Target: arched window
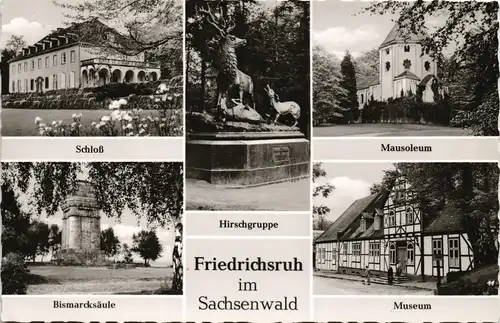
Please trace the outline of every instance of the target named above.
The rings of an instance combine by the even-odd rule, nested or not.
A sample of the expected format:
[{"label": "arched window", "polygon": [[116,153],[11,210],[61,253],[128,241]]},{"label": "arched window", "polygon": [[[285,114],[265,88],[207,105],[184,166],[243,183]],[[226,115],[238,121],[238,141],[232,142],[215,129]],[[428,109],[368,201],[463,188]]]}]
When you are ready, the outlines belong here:
[{"label": "arched window", "polygon": [[365,103],[364,102],[364,96],[362,93],[360,97],[361,104]]},{"label": "arched window", "polygon": [[45,89],[49,89],[49,77],[45,77]]},{"label": "arched window", "polygon": [[395,213],[394,211],[390,211],[389,213],[388,220],[388,224],[389,228],[390,226],[394,226],[396,225],[395,220]]},{"label": "arched window", "polygon": [[429,71],[430,69],[430,65],[429,61],[427,61],[424,63],[424,67],[426,71]]},{"label": "arched window", "polygon": [[407,246],[407,260],[409,265],[415,264],[414,263],[414,245],[411,243],[410,242]]},{"label": "arched window", "polygon": [[396,262],[396,247],[394,243],[391,243],[389,249],[389,258],[390,264],[395,264]]},{"label": "arched window", "polygon": [[429,54],[430,50],[430,48],[428,47],[426,47],[425,52],[427,54]]},{"label": "arched window", "polygon": [[385,67],[386,71],[389,71],[391,66],[390,62],[387,61],[385,64]]},{"label": "arched window", "polygon": [[389,54],[390,50],[388,47],[386,50],[386,54]]},{"label": "arched window", "polygon": [[414,222],[414,218],[413,209],[410,207],[409,206],[406,210],[406,224],[413,224]]},{"label": "arched window", "polygon": [[404,48],[404,52],[410,52],[410,46],[409,45],[405,45]]}]

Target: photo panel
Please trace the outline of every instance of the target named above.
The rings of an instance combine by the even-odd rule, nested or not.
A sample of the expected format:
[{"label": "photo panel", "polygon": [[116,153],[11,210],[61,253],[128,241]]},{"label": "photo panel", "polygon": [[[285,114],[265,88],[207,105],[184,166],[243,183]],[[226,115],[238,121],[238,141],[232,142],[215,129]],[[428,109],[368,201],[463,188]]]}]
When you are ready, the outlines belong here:
[{"label": "photo panel", "polygon": [[186,197],[188,210],[251,210],[308,211],[310,203],[310,110],[310,1],[224,1],[218,2],[189,0],[186,4],[186,100]]},{"label": "photo panel", "polygon": [[[112,321],[131,313],[126,310],[142,303],[151,311],[143,317],[154,320],[164,320],[169,308],[177,319],[181,319],[183,286],[183,166],[182,162],[157,163],[95,162],[10,162],[2,164],[2,293],[4,319],[34,319],[33,313],[17,311],[28,301],[40,312],[40,319],[55,320],[61,315],[67,319],[81,317],[96,320],[99,313]],[[93,308],[96,312],[89,313],[88,308]],[[142,316],[132,314],[139,321]],[[151,308],[155,303],[158,309]]]},{"label": "photo panel", "polygon": [[499,171],[497,163],[425,163],[314,163],[315,173],[321,174],[315,181],[313,243],[314,263],[313,294],[334,296],[341,295],[388,295],[387,301],[402,300],[399,296],[429,296],[420,299],[431,306],[435,298],[453,295],[467,295],[472,298],[489,296],[494,298],[498,297],[498,187]]},{"label": "photo panel", "polygon": [[28,0],[2,2],[4,48],[2,55],[2,136],[9,137],[182,137],[184,132],[183,95],[183,1],[157,1],[145,7],[142,2],[134,2],[119,9],[119,4],[111,5],[107,2],[95,1],[47,1],[34,3]]},{"label": "photo panel", "polygon": [[313,100],[314,104],[313,123],[315,137],[361,137],[498,136],[498,39],[497,2],[413,2],[313,1],[312,35],[313,39]]}]

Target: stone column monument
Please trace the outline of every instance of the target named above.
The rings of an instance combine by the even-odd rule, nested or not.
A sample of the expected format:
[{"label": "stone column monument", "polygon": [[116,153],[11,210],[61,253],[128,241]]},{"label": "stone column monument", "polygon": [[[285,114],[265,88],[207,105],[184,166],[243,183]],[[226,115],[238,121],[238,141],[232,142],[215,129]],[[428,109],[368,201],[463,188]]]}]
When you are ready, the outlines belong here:
[{"label": "stone column monument", "polygon": [[62,204],[61,208],[64,213],[62,227],[62,246],[59,257],[62,264],[67,265],[103,266],[107,264],[105,254],[100,248],[100,233],[101,235],[99,208],[95,195],[95,191],[89,181],[78,180],[76,190],[74,194],[67,197],[66,201]]}]

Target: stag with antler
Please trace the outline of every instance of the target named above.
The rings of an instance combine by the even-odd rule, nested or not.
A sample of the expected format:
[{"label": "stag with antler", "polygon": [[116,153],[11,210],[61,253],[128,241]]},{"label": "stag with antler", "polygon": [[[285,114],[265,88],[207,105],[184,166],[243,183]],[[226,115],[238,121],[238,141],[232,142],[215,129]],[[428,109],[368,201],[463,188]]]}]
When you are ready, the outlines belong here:
[{"label": "stag with antler", "polygon": [[235,86],[239,91],[239,102],[244,105],[250,108],[255,109],[253,82],[250,76],[242,72],[238,69],[237,58],[235,50],[237,48],[246,45],[246,40],[242,39],[230,34],[236,25],[230,24],[225,20],[221,10],[218,14],[214,15],[209,7],[206,9],[201,9],[200,12],[204,14],[207,21],[211,25],[217,30],[220,37],[217,54],[218,60],[218,67],[219,71],[217,78],[217,108],[221,109],[223,113],[227,114],[227,101],[229,90]]}]

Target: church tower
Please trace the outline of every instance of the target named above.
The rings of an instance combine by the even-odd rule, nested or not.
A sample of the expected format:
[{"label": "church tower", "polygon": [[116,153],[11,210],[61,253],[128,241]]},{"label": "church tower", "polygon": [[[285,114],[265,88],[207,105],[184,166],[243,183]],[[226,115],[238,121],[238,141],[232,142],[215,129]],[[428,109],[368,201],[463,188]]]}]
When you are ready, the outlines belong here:
[{"label": "church tower", "polygon": [[408,32],[396,23],[380,46],[379,49],[380,93],[383,100],[400,97],[402,91],[406,96],[410,91],[415,94],[418,86],[428,75],[436,75],[437,71],[437,65],[435,59],[431,58],[430,48],[423,48],[423,42],[428,36],[425,31],[414,33]]}]

